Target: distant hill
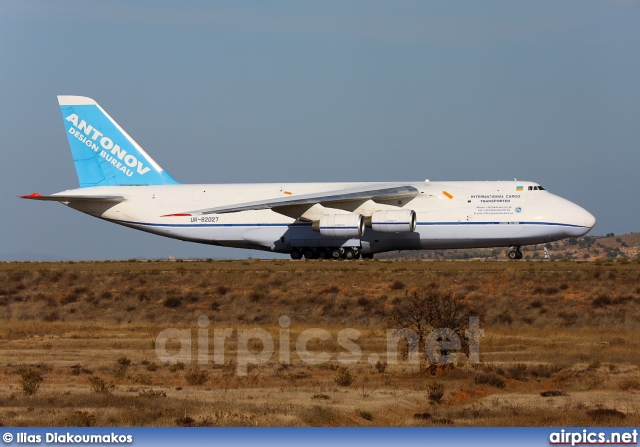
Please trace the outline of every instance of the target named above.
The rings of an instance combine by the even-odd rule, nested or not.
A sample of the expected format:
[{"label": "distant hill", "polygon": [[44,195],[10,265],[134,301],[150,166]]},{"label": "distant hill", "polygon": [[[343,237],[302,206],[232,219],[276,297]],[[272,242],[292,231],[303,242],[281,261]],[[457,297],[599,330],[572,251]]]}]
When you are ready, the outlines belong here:
[{"label": "distant hill", "polygon": [[[622,235],[590,236],[578,238],[571,238],[556,242],[534,246],[522,246],[522,251],[525,259],[544,259],[544,247],[546,247],[552,259],[594,260],[599,259],[640,259],[640,232]],[[384,259],[430,259],[435,260],[458,259],[488,259],[507,260],[508,248],[470,249],[440,250],[396,251],[378,254],[375,258]],[[48,253],[38,253],[27,251],[17,251],[13,252],[0,254],[0,262],[23,261],[68,261],[70,258]]]},{"label": "distant hill", "polygon": [[[622,235],[590,236],[566,239],[561,241],[538,245],[522,247],[524,259],[544,259],[544,248],[546,247],[552,259],[569,259],[580,260],[613,259],[625,258],[630,259],[640,259],[640,232]],[[375,255],[381,259],[499,259],[507,259],[508,248],[488,248],[484,249],[429,250],[391,252]]]},{"label": "distant hill", "polygon": [[0,262],[23,261],[65,261],[70,259],[63,256],[47,253],[39,253],[28,251],[14,251],[0,254]]}]

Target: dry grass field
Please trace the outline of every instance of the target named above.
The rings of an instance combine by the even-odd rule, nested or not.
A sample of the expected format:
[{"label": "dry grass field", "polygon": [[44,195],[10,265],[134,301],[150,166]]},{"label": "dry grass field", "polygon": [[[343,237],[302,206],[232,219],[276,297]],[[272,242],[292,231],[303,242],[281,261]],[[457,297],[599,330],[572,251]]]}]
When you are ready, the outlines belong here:
[{"label": "dry grass field", "polygon": [[[133,262],[0,263],[0,424],[7,426],[61,425],[76,426],[307,426],[449,426],[640,425],[640,261],[468,261],[265,261]],[[434,367],[424,355],[415,363],[401,347],[397,362],[387,361],[387,328],[412,294],[436,289],[456,298],[470,314],[479,316],[484,335],[480,340],[480,363],[471,363],[463,350],[452,365]],[[247,364],[247,375],[238,375],[243,344],[240,335],[257,331],[273,340],[273,353],[263,364]],[[156,338],[164,329],[180,329],[191,336],[191,344],[170,340],[165,350],[174,357],[185,347],[192,361],[163,363],[156,353]],[[311,338],[307,350],[328,356],[317,364],[309,364],[299,357],[296,345],[299,335],[314,327],[326,331],[327,339]],[[340,356],[355,350],[339,340],[339,333],[349,327],[360,332],[350,340],[362,351],[356,363],[346,365]],[[246,352],[252,359],[269,350],[263,341],[253,338],[247,343]],[[226,329],[229,336],[215,350],[215,334]]]}]

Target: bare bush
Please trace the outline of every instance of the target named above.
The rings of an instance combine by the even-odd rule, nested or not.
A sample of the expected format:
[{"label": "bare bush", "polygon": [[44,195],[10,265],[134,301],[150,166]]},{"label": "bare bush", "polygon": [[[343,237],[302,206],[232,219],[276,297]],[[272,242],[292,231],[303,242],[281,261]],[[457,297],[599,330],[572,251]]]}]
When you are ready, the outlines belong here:
[{"label": "bare bush", "polygon": [[619,383],[618,385],[621,390],[626,391],[631,389],[634,390],[640,390],[640,381],[633,379],[628,379]]},{"label": "bare bush", "polygon": [[507,368],[507,372],[510,378],[517,380],[522,381],[526,380],[527,376],[528,369],[526,364],[519,363]]},{"label": "bare bush", "polygon": [[464,335],[464,331],[468,326],[472,311],[464,304],[462,299],[450,291],[441,290],[435,287],[430,287],[419,290],[406,291],[404,299],[396,301],[388,317],[388,321],[392,327],[413,329],[418,335],[419,346],[423,346],[426,338],[431,331],[441,328],[451,329],[459,335],[463,350],[468,350],[468,341]]},{"label": "bare bush", "polygon": [[427,394],[430,401],[437,404],[440,404],[444,396],[444,384],[440,382],[431,382],[427,387]]},{"label": "bare bush", "polygon": [[375,369],[380,373],[382,374],[383,373],[386,371],[388,365],[387,362],[383,362],[379,360],[378,360],[375,365]]},{"label": "bare bush", "polygon": [[166,298],[163,303],[164,306],[170,308],[176,308],[181,306],[182,302],[182,297],[172,296],[167,298]]},{"label": "bare bush", "polygon": [[544,397],[553,397],[564,396],[567,394],[566,393],[560,390],[548,390],[540,393],[541,396]]},{"label": "bare bush", "polygon": [[23,393],[27,395],[34,395],[38,390],[41,384],[44,379],[41,373],[34,369],[29,368],[21,373],[21,378],[20,383]]},{"label": "bare bush", "polygon": [[474,382],[477,384],[484,384],[496,387],[497,388],[505,388],[506,382],[502,378],[495,373],[491,372],[481,373],[475,376]]},{"label": "bare bush", "polygon": [[185,375],[185,378],[188,384],[194,386],[202,385],[206,383],[208,379],[209,375],[207,371],[196,366],[192,366]]},{"label": "bare bush", "polygon": [[179,361],[174,364],[170,365],[169,369],[171,372],[175,372],[184,370],[185,368],[185,364]]},{"label": "bare bush", "polygon": [[335,383],[340,386],[350,386],[355,380],[355,378],[349,371],[346,367],[339,367],[336,374],[334,378]]},{"label": "bare bush", "polygon": [[66,417],[62,420],[60,425],[72,426],[77,427],[92,427],[96,425],[96,419],[95,415],[86,411],[75,411]]},{"label": "bare bush", "polygon": [[604,408],[599,408],[587,411],[587,415],[597,423],[602,425],[613,420],[620,420],[626,418],[626,415],[618,410],[614,409]]},{"label": "bare bush", "polygon": [[111,394],[115,388],[115,384],[108,382],[101,378],[97,376],[92,376],[88,378],[88,381],[92,390],[93,391],[98,394]]},{"label": "bare bush", "polygon": [[176,425],[182,427],[194,427],[196,423],[195,419],[185,414],[183,417],[180,417],[175,420]]},{"label": "bare bush", "polygon": [[161,390],[145,389],[147,390],[141,390],[138,394],[139,397],[148,398],[154,398],[163,397],[163,398],[167,397],[165,392]]}]

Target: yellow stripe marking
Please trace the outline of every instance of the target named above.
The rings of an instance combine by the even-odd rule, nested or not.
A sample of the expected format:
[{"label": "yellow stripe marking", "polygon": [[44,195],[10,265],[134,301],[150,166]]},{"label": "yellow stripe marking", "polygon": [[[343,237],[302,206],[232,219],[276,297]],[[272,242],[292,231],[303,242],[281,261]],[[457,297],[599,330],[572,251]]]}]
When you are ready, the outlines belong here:
[{"label": "yellow stripe marking", "polygon": [[442,191],[443,194],[450,199],[453,199],[453,196],[449,193],[446,191]]}]

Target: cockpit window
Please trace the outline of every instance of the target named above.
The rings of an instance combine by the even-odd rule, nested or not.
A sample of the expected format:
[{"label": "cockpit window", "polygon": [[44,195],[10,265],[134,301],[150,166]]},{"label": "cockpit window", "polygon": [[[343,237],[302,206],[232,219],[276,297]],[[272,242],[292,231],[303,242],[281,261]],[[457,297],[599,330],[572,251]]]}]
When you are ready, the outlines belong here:
[{"label": "cockpit window", "polygon": [[528,186],[528,189],[529,191],[534,190],[544,190],[546,189],[541,186]]},{"label": "cockpit window", "polygon": [[538,189],[540,190],[544,190],[546,189],[541,186],[538,186]]}]

